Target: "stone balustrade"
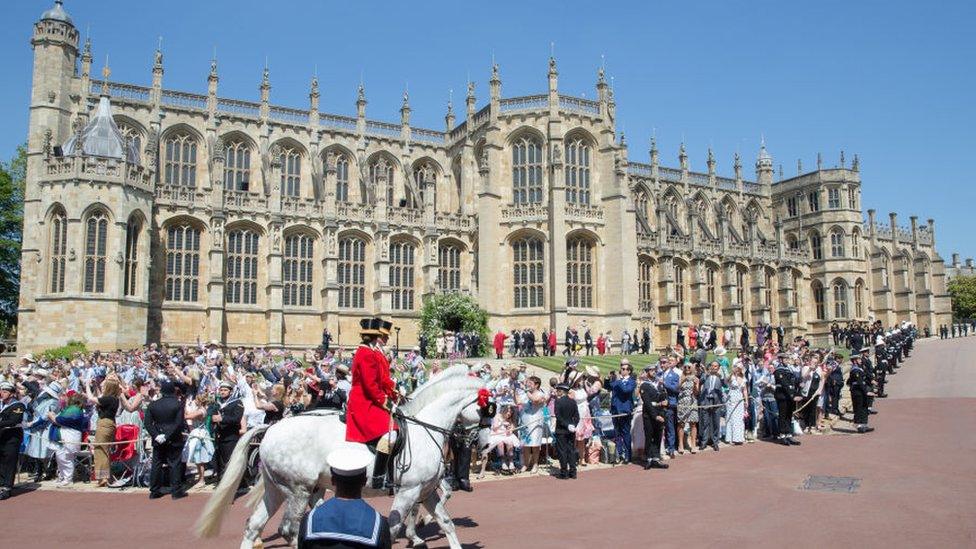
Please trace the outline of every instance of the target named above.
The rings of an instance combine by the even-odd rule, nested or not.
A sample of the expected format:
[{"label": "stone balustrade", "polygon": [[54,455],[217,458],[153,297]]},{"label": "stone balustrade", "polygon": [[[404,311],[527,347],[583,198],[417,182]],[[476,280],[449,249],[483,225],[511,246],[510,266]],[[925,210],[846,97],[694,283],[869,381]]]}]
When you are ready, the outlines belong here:
[{"label": "stone balustrade", "polygon": [[513,204],[504,206],[501,208],[501,222],[514,223],[540,222],[548,220],[548,207],[543,204]]},{"label": "stone balustrade", "polygon": [[589,223],[597,223],[602,224],[604,221],[604,212],[601,206],[581,204],[565,204],[565,213],[568,220]]},{"label": "stone balustrade", "polygon": [[75,180],[82,181],[97,181],[110,184],[117,184],[132,187],[152,193],[153,185],[152,172],[142,166],[113,159],[88,156],[83,157],[71,156],[69,157],[50,157],[45,162],[45,170],[43,176],[39,179],[41,183],[49,182]]}]

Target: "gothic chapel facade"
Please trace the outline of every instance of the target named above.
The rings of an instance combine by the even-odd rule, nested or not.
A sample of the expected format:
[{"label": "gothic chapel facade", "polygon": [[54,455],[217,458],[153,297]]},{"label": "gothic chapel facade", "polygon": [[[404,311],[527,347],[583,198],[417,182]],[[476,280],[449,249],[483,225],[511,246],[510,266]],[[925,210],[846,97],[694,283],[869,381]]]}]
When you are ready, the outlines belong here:
[{"label": "gothic chapel facade", "polygon": [[538,95],[504,98],[498,66],[492,67],[488,101],[479,107],[474,85],[469,86],[463,110],[456,115],[449,103],[443,131],[411,127],[411,107],[404,93],[399,125],[368,119],[366,93],[360,86],[355,118],[319,112],[319,83],[313,78],[306,110],[272,105],[269,71],[264,71],[257,103],[220,97],[217,63],[212,61],[205,95],[165,89],[163,55],[157,50],[149,87],[93,78],[91,42],[79,49],[79,32],[58,1],[35,25],[18,347],[38,351],[76,338],[100,349],[130,348],[148,342],[183,344],[213,339],[229,345],[315,346],[327,326],[343,345],[355,344],[358,318],[379,313],[402,327],[401,345],[414,344],[423,298],[438,292],[468,292],[489,312],[492,329],[591,326],[596,333],[650,327],[658,349],[673,340],[678,325],[707,323],[725,326],[782,324],[789,334],[825,338],[831,323],[856,319],[909,320],[933,329],[950,318],[943,261],[935,250],[934,220],[902,227],[893,213],[881,224],[871,209],[863,220],[858,159],[787,178],[775,178],[772,159],[763,145],[750,180],[736,155],[733,178],[719,176],[710,151],[705,172],[692,172],[682,145],[676,167],[665,167],[652,140],[647,164],[633,160],[622,134],[617,132],[613,90],[599,72],[596,101],[560,94],[556,61],[549,59],[547,91]]}]

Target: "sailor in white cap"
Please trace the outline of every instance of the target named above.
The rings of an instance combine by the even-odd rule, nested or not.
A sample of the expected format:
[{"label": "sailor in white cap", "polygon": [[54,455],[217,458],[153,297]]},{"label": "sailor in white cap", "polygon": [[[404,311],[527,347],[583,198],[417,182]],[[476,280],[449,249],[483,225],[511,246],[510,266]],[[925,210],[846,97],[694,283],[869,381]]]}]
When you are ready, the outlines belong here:
[{"label": "sailor in white cap", "polygon": [[16,387],[13,383],[6,381],[0,381],[0,501],[9,498],[13,487],[21,443],[24,435],[22,425],[26,409],[24,404],[17,399]]},{"label": "sailor in white cap", "polygon": [[314,508],[303,518],[299,531],[298,548],[388,548],[392,546],[388,521],[362,499],[362,491],[367,479],[367,468],[375,459],[364,444],[346,443],[333,450],[326,459],[331,471],[331,480],[335,495]]},{"label": "sailor in white cap", "polygon": [[244,412],[244,404],[236,394],[236,385],[226,380],[220,383],[218,390],[218,397],[219,407],[211,417],[212,425],[216,440],[215,467],[218,478],[223,472],[228,462],[236,444],[240,437],[241,423]]}]

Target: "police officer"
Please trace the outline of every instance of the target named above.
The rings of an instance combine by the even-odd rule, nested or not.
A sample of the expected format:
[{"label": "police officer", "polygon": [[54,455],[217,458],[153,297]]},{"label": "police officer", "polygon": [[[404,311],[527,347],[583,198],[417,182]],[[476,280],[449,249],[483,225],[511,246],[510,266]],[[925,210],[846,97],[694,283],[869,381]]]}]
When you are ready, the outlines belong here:
[{"label": "police officer", "polygon": [[796,407],[796,402],[802,398],[799,394],[797,377],[787,363],[792,358],[786,353],[781,353],[774,372],[775,388],[774,394],[777,403],[778,413],[779,443],[785,445],[801,445],[801,443],[793,438],[792,416]]},{"label": "police officer", "polygon": [[176,388],[173,381],[162,381],[160,388],[161,398],[150,403],[147,408],[144,421],[145,427],[153,441],[153,450],[150,480],[150,499],[155,499],[163,496],[162,487],[162,470],[164,464],[169,467],[169,483],[172,499],[179,499],[187,495],[183,486],[185,467],[182,457],[182,450],[185,442],[184,431],[185,424],[183,403],[176,395]]},{"label": "police officer", "polygon": [[22,423],[26,409],[24,404],[16,398],[16,386],[12,383],[4,381],[0,383],[0,500],[4,500],[10,497],[14,482],[21,444],[23,440],[23,432]]},{"label": "police officer", "polygon": [[645,470],[653,468],[668,469],[668,465],[662,462],[660,449],[665,420],[665,411],[668,405],[667,391],[654,374],[654,368],[649,366],[644,371],[646,378],[642,381],[639,391],[642,403],[642,422],[645,435]]},{"label": "police officer", "polygon": [[851,358],[852,366],[848,376],[847,384],[850,391],[853,407],[854,416],[853,421],[859,433],[866,433],[874,430],[874,428],[868,426],[868,400],[873,394],[870,389],[870,385],[866,378],[866,374],[862,364],[862,357],[855,356]]},{"label": "police officer", "polygon": [[362,499],[362,490],[366,483],[367,468],[373,461],[373,456],[363,444],[347,443],[332,451],[327,458],[331,473],[331,481],[335,495],[312,509],[302,520],[298,537],[298,549],[339,548],[392,548],[389,522]]}]

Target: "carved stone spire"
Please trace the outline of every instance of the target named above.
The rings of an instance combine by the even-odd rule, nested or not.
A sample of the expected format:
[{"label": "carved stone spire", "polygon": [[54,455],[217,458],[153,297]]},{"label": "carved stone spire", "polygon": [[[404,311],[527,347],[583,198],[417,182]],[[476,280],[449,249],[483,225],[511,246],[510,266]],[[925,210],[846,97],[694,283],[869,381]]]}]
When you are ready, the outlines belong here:
[{"label": "carved stone spire", "polygon": [[853,158],[852,169],[855,172],[859,172],[859,158],[858,154],[855,153]]},{"label": "carved stone spire", "polygon": [[310,106],[311,110],[317,111],[319,107],[320,92],[319,91],[319,84],[317,76],[313,76],[311,81],[310,88],[309,99],[310,97]]},{"label": "carved stone spire", "polygon": [[490,99],[492,102],[496,102],[500,100],[501,90],[501,83],[499,65],[493,61],[492,66],[490,84]]},{"label": "carved stone spire", "polygon": [[446,132],[450,132],[454,128],[455,120],[455,115],[453,107],[453,90],[449,90],[449,99],[447,105],[447,111],[445,116],[445,120]]},{"label": "carved stone spire", "polygon": [[708,171],[709,175],[715,175],[715,170],[716,162],[714,157],[713,152],[711,147],[709,147],[707,153],[707,161]]},{"label": "carved stone spire", "polygon": [[679,149],[679,158],[680,166],[682,170],[688,170],[688,158],[685,147],[684,143],[682,142]]},{"label": "carved stone spire", "polygon": [[659,152],[656,143],[656,137],[652,136],[650,143],[650,156],[652,165],[657,165],[659,161]]},{"label": "carved stone spire", "polygon": [[742,180],[742,167],[740,155],[737,151],[734,155],[734,161],[733,165],[735,174],[735,180]]},{"label": "carved stone spire", "polygon": [[411,109],[409,103],[409,96],[408,91],[405,90],[403,94],[402,105],[400,110],[401,116],[401,125],[409,125],[410,119]]},{"label": "carved stone spire", "polygon": [[846,167],[845,154],[843,150],[841,150],[840,153],[840,165],[841,169]]}]

